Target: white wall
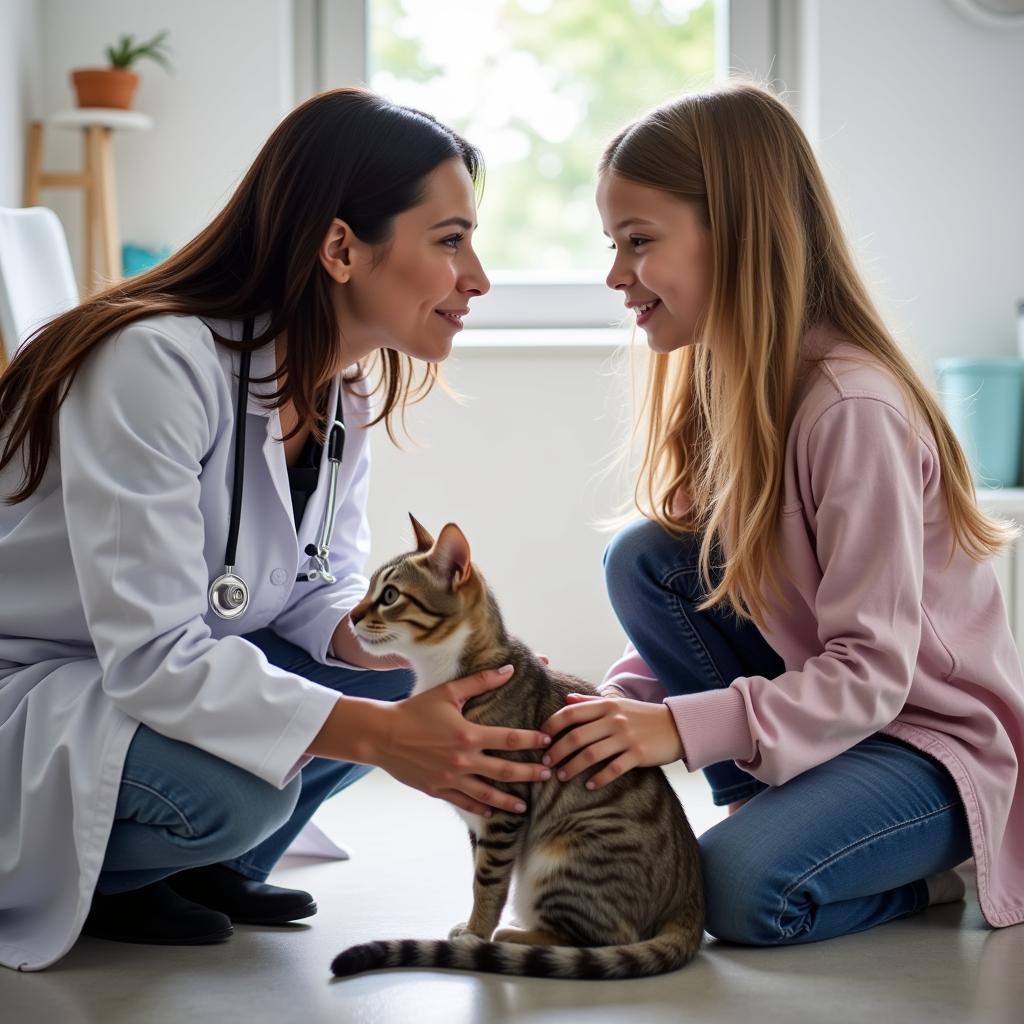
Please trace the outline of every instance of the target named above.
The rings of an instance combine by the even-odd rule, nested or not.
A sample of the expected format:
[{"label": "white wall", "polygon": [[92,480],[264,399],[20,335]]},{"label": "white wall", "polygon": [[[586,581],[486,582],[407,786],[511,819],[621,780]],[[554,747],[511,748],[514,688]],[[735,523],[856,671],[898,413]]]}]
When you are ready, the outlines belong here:
[{"label": "white wall", "polygon": [[605,594],[601,557],[609,536],[594,527],[627,489],[616,475],[602,474],[602,460],[626,435],[628,368],[612,348],[598,347],[575,350],[458,348],[443,369],[447,380],[469,401],[461,407],[442,394],[433,394],[408,414],[412,435],[431,447],[398,451],[380,437],[375,444],[370,514],[374,529],[373,563],[413,547],[408,511],[435,534],[448,520],[456,520],[467,534],[477,562],[503,607],[507,628],[564,670],[595,679],[621,650],[624,641]]},{"label": "white wall", "polygon": [[28,123],[34,115],[40,87],[38,10],[33,0],[0,0],[0,207],[20,207],[23,198],[24,157]]},{"label": "white wall", "polygon": [[805,41],[819,87],[813,123],[808,126],[865,271],[890,322],[921,367],[930,371],[933,359],[946,355],[1015,355],[1016,304],[1024,295],[1024,29],[992,31],[966,19],[945,0],[844,0],[840,2],[805,0],[811,26]]},{"label": "white wall", "polygon": [[[176,0],[175,4],[154,0],[40,0],[43,49],[43,110],[51,112],[75,106],[69,73],[77,67],[102,66],[104,49],[125,32],[145,39],[167,28],[174,72],[170,74],[152,61],[141,61],[136,68],[142,79],[134,106],[154,118],[153,133],[116,132],[114,145],[122,239],[151,247],[167,244],[174,249],[194,235],[218,211],[272,129],[293,105],[291,11],[290,0]],[[65,225],[80,282],[82,261],[81,192],[51,189],[42,200],[56,209]],[[81,164],[79,132],[47,131],[46,166],[78,168]]]},{"label": "white wall", "polygon": [[[1014,302],[1024,295],[1024,139],[1019,128],[1024,90],[1024,33],[989,33],[962,19],[942,0],[784,0],[800,25],[805,54],[775,67],[801,67],[800,85],[817,90],[800,104],[863,267],[893,325],[926,372],[935,356],[967,352],[1012,353]],[[626,490],[594,479],[599,462],[620,439],[615,410],[622,404],[623,379],[605,376],[606,349],[471,349],[457,350],[446,372],[455,386],[476,399],[463,409],[437,394],[409,413],[415,435],[431,447],[406,453],[392,450],[381,433],[376,442],[371,515],[375,531],[374,560],[386,558],[408,544],[407,510],[432,528],[449,518],[461,521],[505,609],[510,628],[569,670],[596,677],[623,643],[604,594],[599,560],[606,538],[587,525]],[[173,77],[148,63],[137,106],[157,119],[152,136],[123,136],[116,142],[124,238],[148,244],[183,242],[215,212],[270,130],[293,100],[288,0],[183,0],[173,5],[152,0],[41,0],[44,110],[69,106],[68,69],[95,61],[118,32],[170,29],[177,71]],[[57,201],[78,256],[77,204]],[[1,0],[0,11],[24,13],[28,4]]]}]

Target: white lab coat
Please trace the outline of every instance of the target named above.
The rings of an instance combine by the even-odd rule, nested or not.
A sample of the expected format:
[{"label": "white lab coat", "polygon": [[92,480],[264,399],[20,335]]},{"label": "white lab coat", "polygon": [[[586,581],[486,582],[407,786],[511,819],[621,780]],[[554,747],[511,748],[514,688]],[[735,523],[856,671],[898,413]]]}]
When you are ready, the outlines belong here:
[{"label": "white lab coat", "polygon": [[[209,325],[226,337],[241,338],[242,323],[163,315],[139,321],[106,340],[85,360],[59,412],[54,449],[40,487],[26,503],[0,506],[0,963],[23,970],[43,969],[66,953],[81,931],[105,852],[127,748],[140,721],[165,736],[188,742],[282,789],[309,759],[304,754],[337,700],[336,692],[273,666],[240,635],[268,625],[325,664],[345,665],[327,654],[333,629],[367,589],[361,572],[370,542],[365,510],[368,481],[368,399],[343,389],[347,432],[331,555],[336,584],[294,582],[320,525],[329,478],[327,453],[296,539],[279,417],[262,402],[275,383],[250,385],[237,568],[250,587],[251,606],[240,618],[226,622],[208,610],[207,585],[222,572],[230,508],[238,354],[214,342]],[[253,352],[251,377],[266,376],[275,366],[274,343]],[[14,461],[0,476],[0,498],[8,496],[22,480]],[[328,402],[334,411],[340,379],[334,380]]]}]

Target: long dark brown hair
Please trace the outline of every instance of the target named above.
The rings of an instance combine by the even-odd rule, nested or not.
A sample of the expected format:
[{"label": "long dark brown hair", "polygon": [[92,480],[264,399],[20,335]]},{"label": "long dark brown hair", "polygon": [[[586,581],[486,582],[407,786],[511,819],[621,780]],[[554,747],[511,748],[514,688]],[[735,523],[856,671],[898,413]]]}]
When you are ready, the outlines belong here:
[{"label": "long dark brown hair", "polygon": [[[312,97],[289,114],[272,133],[222,212],[192,240],[156,268],[103,291],[45,325],[22,346],[0,378],[0,436],[6,435],[0,470],[27,449],[22,487],[3,500],[11,505],[27,500],[40,484],[51,450],[56,415],[82,362],[93,348],[133,321],[162,313],[238,319],[270,314],[266,331],[248,343],[217,337],[218,342],[237,351],[255,350],[286,330],[289,341],[283,367],[260,383],[287,378],[272,397],[275,408],[292,400],[300,424],[314,422],[320,398],[344,362],[344,345],[330,298],[330,279],[318,260],[319,247],[334,217],[343,218],[364,243],[384,246],[392,235],[393,217],[423,201],[426,177],[445,160],[460,157],[479,189],[483,162],[477,149],[428,114],[394,104],[362,88],[341,88]],[[393,439],[391,414],[427,393],[437,379],[437,365],[427,363],[417,384],[412,359],[390,349],[380,351],[355,375],[361,380],[375,368],[380,376],[372,390],[383,395],[374,424],[383,420]]]}]

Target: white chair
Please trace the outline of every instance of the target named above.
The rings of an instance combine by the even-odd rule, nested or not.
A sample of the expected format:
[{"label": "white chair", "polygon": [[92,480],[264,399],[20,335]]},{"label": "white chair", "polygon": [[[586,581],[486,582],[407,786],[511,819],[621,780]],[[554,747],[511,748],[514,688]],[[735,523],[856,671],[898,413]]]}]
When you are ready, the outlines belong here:
[{"label": "white chair", "polygon": [[61,223],[53,211],[43,207],[24,209],[0,209],[0,369],[34,330],[54,316],[78,304],[79,296],[68,246]]}]

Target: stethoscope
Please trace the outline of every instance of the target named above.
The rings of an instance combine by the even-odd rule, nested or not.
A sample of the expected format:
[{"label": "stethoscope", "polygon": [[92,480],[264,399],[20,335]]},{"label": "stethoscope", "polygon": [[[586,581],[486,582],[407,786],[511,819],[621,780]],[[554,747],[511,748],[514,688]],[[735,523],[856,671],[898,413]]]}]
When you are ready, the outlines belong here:
[{"label": "stethoscope", "polygon": [[[224,572],[211,583],[208,593],[210,609],[222,619],[234,619],[244,614],[249,605],[249,589],[243,578],[234,571],[241,508],[244,468],[244,446],[251,359],[251,351],[241,352],[236,419],[236,431],[229,532],[226,546]],[[297,574],[295,582],[335,582],[329,563],[329,552],[335,517],[337,479],[343,456],[345,432],[341,387],[339,382],[337,409],[328,440],[328,458],[330,462],[330,479],[326,506],[316,544],[308,544],[304,550],[310,559],[311,569]],[[243,341],[252,341],[254,322],[251,317],[244,322]]]}]

